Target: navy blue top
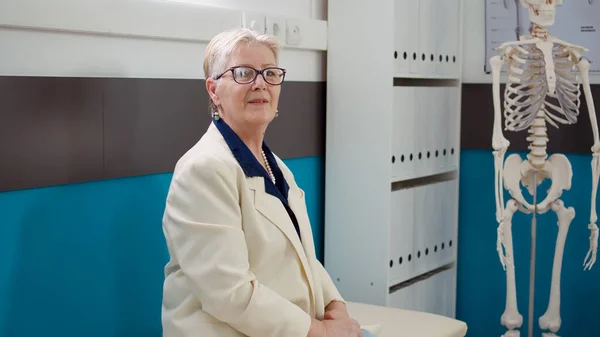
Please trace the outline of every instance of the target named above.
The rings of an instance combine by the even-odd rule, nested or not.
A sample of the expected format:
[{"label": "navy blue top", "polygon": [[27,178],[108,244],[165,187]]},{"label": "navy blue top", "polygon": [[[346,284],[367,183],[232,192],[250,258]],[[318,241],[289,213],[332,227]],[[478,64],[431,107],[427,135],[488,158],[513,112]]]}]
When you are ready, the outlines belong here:
[{"label": "navy blue top", "polygon": [[273,183],[268,173],[258,161],[252,152],[226,122],[221,119],[217,120],[213,119],[213,123],[218,129],[228,145],[232,153],[238,162],[247,177],[264,177],[265,191],[270,194],[276,197],[280,200],[287,211],[300,238],[300,233],[297,219],[290,207],[287,199],[289,190],[289,186],[276,162],[274,155],[263,140],[262,148],[267,158],[268,163],[276,180],[276,184]]}]

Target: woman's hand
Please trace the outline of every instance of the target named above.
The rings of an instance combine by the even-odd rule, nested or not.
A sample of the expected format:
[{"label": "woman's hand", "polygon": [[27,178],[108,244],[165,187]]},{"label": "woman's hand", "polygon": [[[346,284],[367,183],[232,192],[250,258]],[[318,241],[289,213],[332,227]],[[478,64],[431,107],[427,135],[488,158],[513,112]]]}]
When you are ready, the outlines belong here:
[{"label": "woman's hand", "polygon": [[326,320],[322,321],[324,328],[326,337],[363,337],[363,334],[360,328],[360,324],[355,320],[348,317],[346,318],[342,318],[330,320]]},{"label": "woman's hand", "polygon": [[329,315],[338,317],[334,319],[325,319],[321,321],[316,319],[312,320],[311,326],[307,337],[363,337],[362,331],[358,322],[352,318],[348,317],[347,312],[344,316],[345,309],[343,312],[332,310]]},{"label": "woman's hand", "polygon": [[328,320],[339,319],[350,318],[345,305],[343,302],[333,301],[325,308],[325,312],[324,319]]},{"label": "woman's hand", "polygon": [[363,335],[358,322],[350,317],[346,309],[346,305],[342,302],[336,301],[332,301],[325,309],[324,320],[322,321],[325,331],[325,336],[330,337],[362,337]]}]

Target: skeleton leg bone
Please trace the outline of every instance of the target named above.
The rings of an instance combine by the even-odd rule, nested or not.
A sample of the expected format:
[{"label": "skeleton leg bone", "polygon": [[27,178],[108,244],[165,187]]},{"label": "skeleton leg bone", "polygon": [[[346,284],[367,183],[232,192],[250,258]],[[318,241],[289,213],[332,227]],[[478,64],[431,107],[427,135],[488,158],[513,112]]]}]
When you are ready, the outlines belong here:
[{"label": "skeleton leg bone", "polygon": [[563,200],[557,200],[552,204],[551,209],[557,214],[558,220],[558,233],[557,238],[552,272],[551,289],[548,307],[544,315],[539,318],[539,325],[542,330],[548,330],[552,333],[545,333],[544,336],[556,336],[555,333],[559,330],[561,325],[560,306],[560,282],[564,249],[566,239],[569,228],[572,221],[575,216],[575,211],[573,207],[565,208]]},{"label": "skeleton leg bone", "polygon": [[508,329],[504,337],[519,337],[519,331],[515,330],[522,326],[523,319],[522,315],[518,312],[517,303],[516,282],[515,278],[514,257],[512,231],[512,218],[518,207],[517,202],[513,199],[508,201],[503,213],[504,217],[502,224],[503,224],[503,236],[502,240],[505,248],[505,260],[507,281],[506,288],[506,305],[505,310],[501,318],[501,324]]}]

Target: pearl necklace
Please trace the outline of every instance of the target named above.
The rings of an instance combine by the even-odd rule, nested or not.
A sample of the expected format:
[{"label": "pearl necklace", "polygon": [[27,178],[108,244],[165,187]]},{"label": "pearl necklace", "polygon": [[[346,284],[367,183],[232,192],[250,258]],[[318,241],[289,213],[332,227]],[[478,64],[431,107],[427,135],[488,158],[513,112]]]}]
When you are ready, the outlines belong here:
[{"label": "pearl necklace", "polygon": [[267,168],[267,170],[272,181],[275,185],[276,180],[270,166],[265,153],[262,149],[261,152],[261,153]]}]

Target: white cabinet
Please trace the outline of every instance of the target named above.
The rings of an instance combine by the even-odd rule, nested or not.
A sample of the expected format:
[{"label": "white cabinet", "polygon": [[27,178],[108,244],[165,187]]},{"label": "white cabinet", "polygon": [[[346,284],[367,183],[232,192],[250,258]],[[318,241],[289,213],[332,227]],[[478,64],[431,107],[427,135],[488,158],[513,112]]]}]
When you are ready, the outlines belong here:
[{"label": "white cabinet", "polygon": [[453,317],[456,297],[456,241],[458,221],[458,182],[460,135],[461,58],[462,0],[357,0],[350,3],[346,0],[328,0],[327,109],[325,200],[325,266],[344,297],[352,301],[431,312]]},{"label": "white cabinet", "polygon": [[436,86],[409,86],[415,80],[409,80],[407,86],[394,86],[394,96],[392,116],[392,142],[391,146],[392,160],[392,182],[405,180],[452,171],[458,169],[458,152],[459,146],[458,129],[458,120],[459,116],[457,103],[459,94],[458,81],[446,81],[436,80]]}]

